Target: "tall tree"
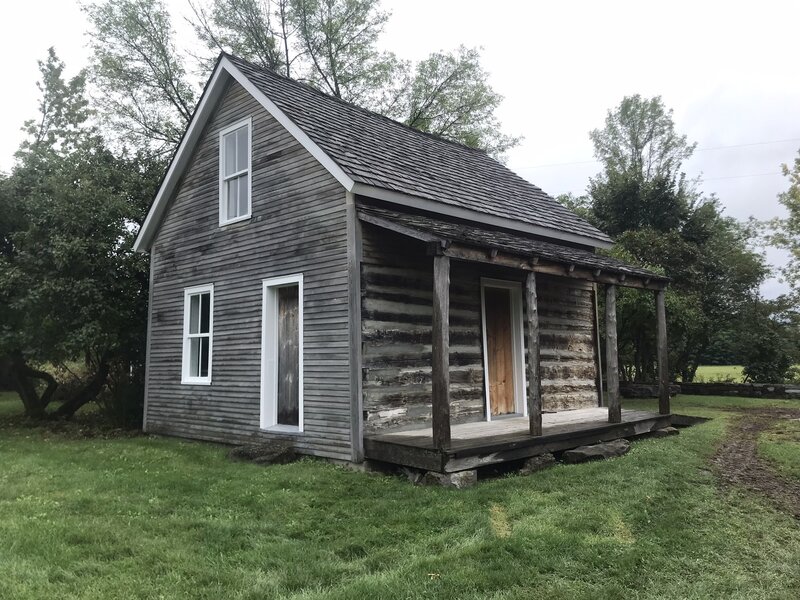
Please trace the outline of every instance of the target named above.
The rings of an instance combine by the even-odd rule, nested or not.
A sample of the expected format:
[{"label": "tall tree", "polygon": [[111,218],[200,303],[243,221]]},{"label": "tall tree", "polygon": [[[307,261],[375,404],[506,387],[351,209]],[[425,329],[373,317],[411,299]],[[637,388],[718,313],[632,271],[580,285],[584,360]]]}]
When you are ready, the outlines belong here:
[{"label": "tall tree", "polygon": [[416,65],[410,85],[404,87],[397,107],[404,109],[404,114],[395,112],[398,118],[412,127],[462,143],[468,146],[483,149],[495,156],[501,156],[519,143],[520,139],[502,134],[495,112],[502,100],[502,96],[493,90],[488,81],[488,73],[481,67],[479,50],[461,46],[454,52],[436,52]]},{"label": "tall tree", "polygon": [[503,98],[490,87],[487,72],[481,67],[479,50],[462,47],[452,52],[436,52],[414,65],[378,48],[378,39],[389,17],[388,13],[381,10],[379,0],[211,0],[211,4],[192,4],[195,16],[193,25],[201,41],[210,49],[227,51],[265,67],[306,82],[327,93],[402,122],[412,127],[486,151],[499,158],[520,140],[502,133],[495,112]]},{"label": "tall tree", "polygon": [[192,114],[195,103],[195,87],[188,79],[185,56],[176,48],[169,12],[162,0],[100,0],[83,8],[94,28],[90,33],[90,46],[93,51],[92,74],[97,91],[102,115],[112,124],[125,142],[130,141],[137,145],[144,143],[157,149],[170,150],[176,146]]},{"label": "tall tree", "polygon": [[[676,132],[671,111],[667,110],[660,98],[645,99],[638,95],[626,98],[607,116],[604,128],[590,132],[596,155],[604,170],[590,181],[588,201],[566,199],[586,211],[593,222],[616,238],[618,252],[628,259],[657,269],[672,278],[668,310],[671,367],[685,380],[690,380],[717,332],[724,330],[758,294],[758,287],[768,271],[762,256],[753,251],[748,230],[733,219],[725,217],[716,198],[703,198],[681,170],[683,160],[691,156],[695,146]],[[655,377],[655,341],[653,335],[654,312],[651,300],[636,292],[624,291],[618,303],[621,325],[619,339],[623,375],[636,381]]]},{"label": "tall tree", "polygon": [[767,237],[768,243],[788,251],[790,256],[788,261],[780,270],[782,276],[790,285],[796,300],[800,299],[800,152],[792,165],[782,165],[783,174],[789,179],[789,186],[787,190],[779,195],[779,201],[787,211],[787,217],[775,219],[768,224],[770,231]]},{"label": "tall tree", "polygon": [[343,100],[368,107],[374,102],[375,90],[385,87],[390,81],[398,61],[392,53],[378,51],[377,42],[390,15],[380,9],[378,0],[291,0],[289,16],[297,28],[298,46],[307,58],[307,67],[301,76],[320,89]]},{"label": "tall tree", "polygon": [[800,360],[800,312],[795,300],[786,296],[770,301],[757,299],[743,312],[741,321],[735,333],[738,350],[737,358],[743,366],[743,373],[746,380],[756,383],[781,383],[798,378],[799,374],[796,366]]},{"label": "tall tree", "polygon": [[[0,315],[0,358],[10,372],[29,416],[43,418],[51,401],[60,394],[62,403],[51,415],[69,417],[84,404],[97,398],[114,372],[121,374],[118,381],[136,379],[141,383],[148,283],[146,258],[131,251],[136,226],[143,218],[163,161],[144,155],[114,156],[90,120],[85,101],[83,73],[68,81],[63,76],[64,66],[52,51],[40,67],[42,73],[40,117],[25,124],[30,138],[21,146],[12,174],[0,184],[0,202],[11,217],[2,219],[4,247],[0,260],[0,295],[4,308]],[[88,369],[75,388],[62,392],[61,382],[40,365],[66,365],[74,361],[84,362]]]},{"label": "tall tree", "polygon": [[210,4],[199,1],[191,3],[194,14],[193,26],[201,42],[214,51],[226,51],[284,75],[305,81],[333,96],[370,108],[376,108],[383,96],[382,90],[388,86],[396,70],[403,67],[392,53],[378,51],[377,41],[390,14],[380,10],[378,0],[212,0]]},{"label": "tall tree", "polygon": [[[281,73],[288,77],[294,75],[293,66],[301,56],[294,47],[294,38],[297,26],[289,18],[291,0],[216,0],[211,5],[189,0],[194,16],[191,23],[199,40],[211,50],[228,52],[268,69]],[[213,57],[205,61],[206,68],[213,64]]]},{"label": "tall tree", "polygon": [[604,166],[606,173],[610,172],[637,176],[643,181],[651,181],[659,177],[670,179],[682,176],[680,169],[682,162],[693,154],[696,144],[688,142],[686,135],[678,135],[675,130],[672,110],[666,108],[660,96],[648,99],[637,94],[623,99],[615,109],[608,111],[604,128],[593,130],[590,134],[596,157]]}]

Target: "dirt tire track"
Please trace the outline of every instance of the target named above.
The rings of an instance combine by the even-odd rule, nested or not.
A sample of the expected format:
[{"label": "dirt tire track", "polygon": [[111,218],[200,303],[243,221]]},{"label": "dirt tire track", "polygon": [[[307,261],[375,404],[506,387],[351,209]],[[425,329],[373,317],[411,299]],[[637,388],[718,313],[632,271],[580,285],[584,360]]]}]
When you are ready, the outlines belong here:
[{"label": "dirt tire track", "polygon": [[800,519],[800,483],[786,478],[777,473],[769,462],[759,457],[757,450],[757,441],[759,433],[770,428],[780,419],[800,419],[800,409],[760,408],[746,411],[734,421],[723,443],[712,458],[718,476],[725,486],[740,486],[767,497],[781,509]]}]

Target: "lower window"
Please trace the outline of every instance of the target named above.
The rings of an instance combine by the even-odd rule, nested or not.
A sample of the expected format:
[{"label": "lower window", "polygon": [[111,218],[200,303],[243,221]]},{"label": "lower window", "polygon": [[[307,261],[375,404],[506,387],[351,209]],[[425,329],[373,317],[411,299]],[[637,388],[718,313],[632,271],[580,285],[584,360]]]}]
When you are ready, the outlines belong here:
[{"label": "lower window", "polygon": [[303,431],[303,286],[302,275],[294,275],[263,281],[262,368],[261,407],[261,427],[294,431]]},{"label": "lower window", "polygon": [[213,284],[186,289],[184,293],[184,323],[182,373],[182,383],[191,384],[211,384],[211,362],[213,319]]}]

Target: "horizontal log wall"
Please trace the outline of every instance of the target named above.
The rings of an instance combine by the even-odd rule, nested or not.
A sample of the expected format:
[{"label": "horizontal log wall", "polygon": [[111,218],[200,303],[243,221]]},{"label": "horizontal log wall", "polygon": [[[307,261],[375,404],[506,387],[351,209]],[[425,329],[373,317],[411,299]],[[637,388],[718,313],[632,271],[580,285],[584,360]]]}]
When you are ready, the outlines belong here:
[{"label": "horizontal log wall", "polygon": [[[421,244],[366,223],[363,228],[362,291],[363,402],[366,433],[429,426],[431,415],[431,339],[432,259]],[[592,287],[589,283],[539,274],[536,281],[539,298],[543,406],[545,411],[572,409],[598,405],[596,344],[594,336],[594,308]],[[462,261],[452,261],[450,295],[450,361],[451,419],[453,423],[484,420],[485,416],[484,383],[480,296],[480,277],[523,281],[525,273]]]},{"label": "horizontal log wall", "polygon": [[[262,279],[298,273],[304,274],[304,432],[293,437],[299,451],[339,459],[351,458],[347,256],[345,191],[335,179],[238,84],[232,84],[207,127],[162,224],[152,250],[154,273],[151,346],[146,425],[147,431],[232,443],[277,436],[259,431],[262,310]],[[253,118],[253,203],[251,220],[220,228],[218,223],[219,171],[218,131],[248,116]],[[184,287],[214,283],[214,330],[211,386],[180,384]]]}]

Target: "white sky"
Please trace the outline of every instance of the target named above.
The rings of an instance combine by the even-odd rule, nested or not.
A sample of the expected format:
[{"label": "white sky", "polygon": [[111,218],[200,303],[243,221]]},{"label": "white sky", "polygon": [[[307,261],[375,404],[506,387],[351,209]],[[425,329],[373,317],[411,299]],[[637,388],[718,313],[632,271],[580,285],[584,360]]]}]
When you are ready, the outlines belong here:
[{"label": "white sky", "polygon": [[[797,24],[800,20],[800,1],[658,2],[547,2],[447,0],[384,0],[383,5],[393,13],[381,43],[404,58],[419,59],[433,51],[452,49],[460,44],[483,47],[483,61],[495,89],[506,97],[498,113],[505,132],[526,137],[522,145],[509,154],[508,166],[552,194],[585,192],[589,177],[597,173],[587,132],[602,125],[607,110],[617,104],[625,94],[660,95],[673,110],[678,131],[697,142],[700,150],[685,166],[688,176],[704,175],[703,191],[717,194],[729,215],[743,220],[752,215],[762,219],[782,214],[775,195],[787,188],[787,180],[780,175],[780,164],[791,162],[800,147],[800,79],[797,75]],[[0,50],[5,58],[7,93],[3,95],[0,123],[0,170],[10,170],[14,152],[22,138],[19,129],[23,121],[36,115],[38,61],[52,44],[72,74],[86,63],[85,20],[74,0],[30,0],[5,4],[0,21]],[[185,32],[180,17],[189,14],[187,0],[167,0],[179,29]],[[773,279],[762,289],[767,296],[775,296],[785,288]],[[781,252],[770,251],[768,257],[774,265],[785,259]]]}]

